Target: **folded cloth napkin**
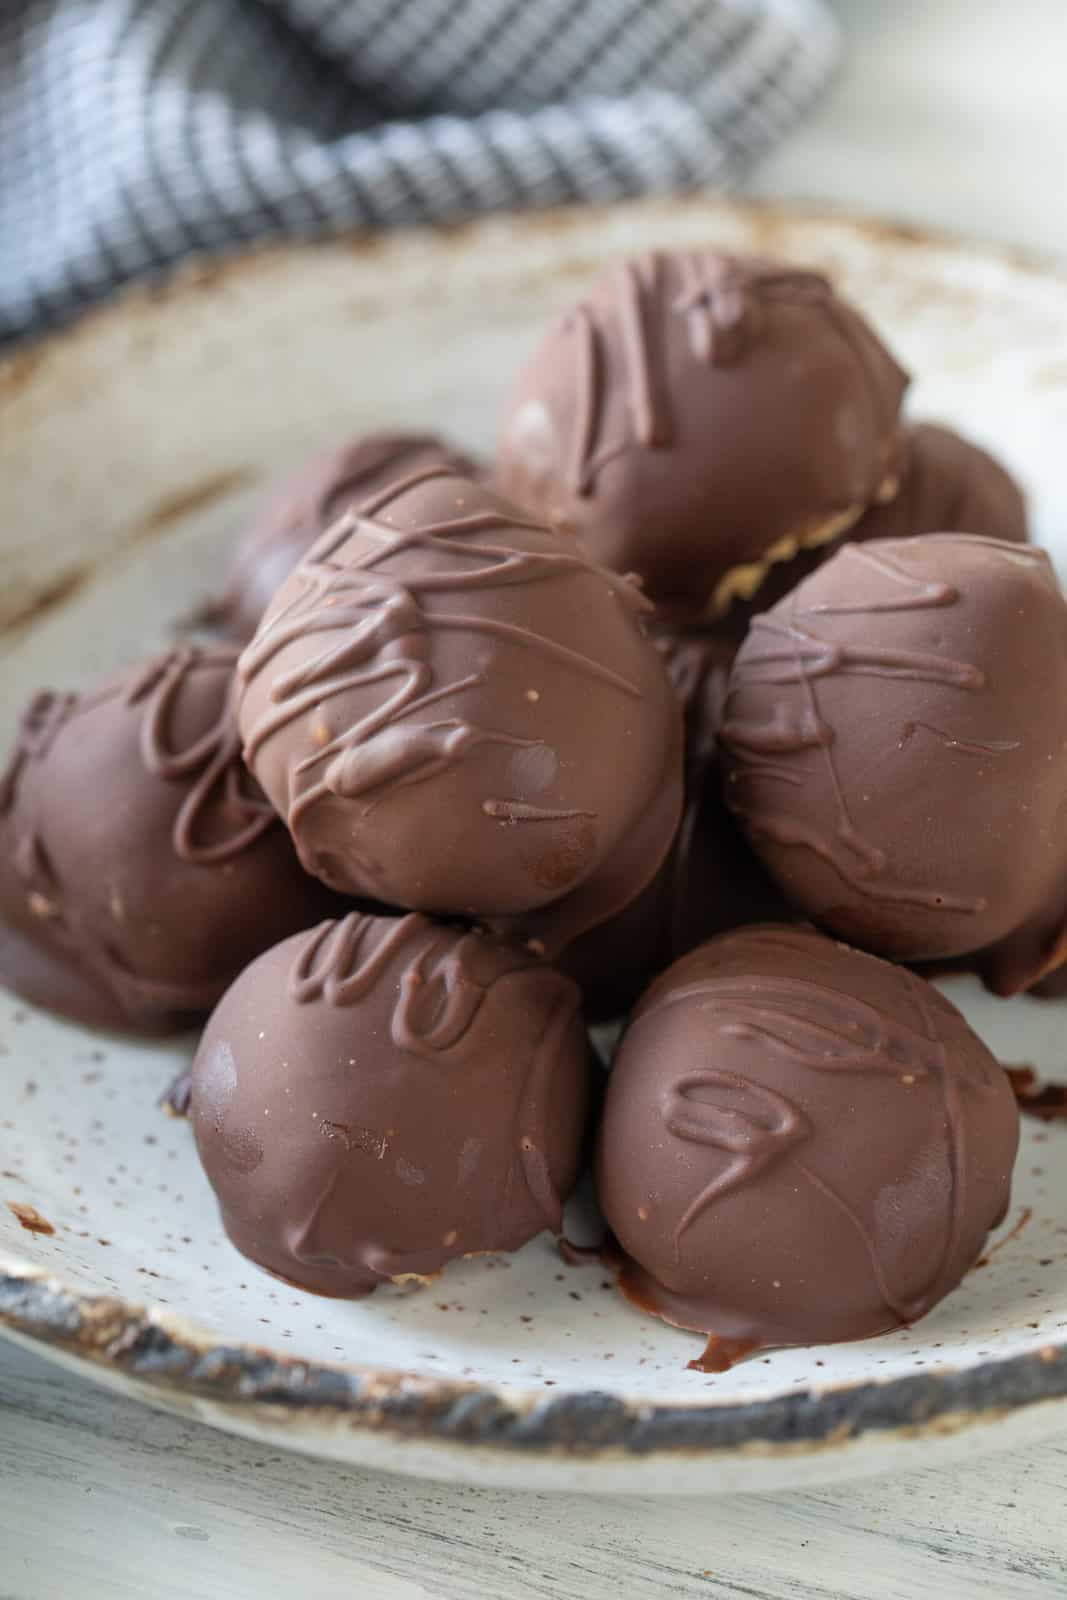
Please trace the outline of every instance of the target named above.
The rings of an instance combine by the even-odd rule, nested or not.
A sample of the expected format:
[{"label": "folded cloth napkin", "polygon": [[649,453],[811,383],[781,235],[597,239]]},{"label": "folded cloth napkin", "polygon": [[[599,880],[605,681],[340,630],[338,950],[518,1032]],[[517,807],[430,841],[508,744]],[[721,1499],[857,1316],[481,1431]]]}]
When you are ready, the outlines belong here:
[{"label": "folded cloth napkin", "polygon": [[267,237],[313,237],[348,228],[451,220],[493,210],[726,184],[781,135],[823,85],[837,56],[837,30],[822,0],[9,0],[0,6],[0,338],[38,331],[135,276],[158,273],[190,253],[217,252]]}]

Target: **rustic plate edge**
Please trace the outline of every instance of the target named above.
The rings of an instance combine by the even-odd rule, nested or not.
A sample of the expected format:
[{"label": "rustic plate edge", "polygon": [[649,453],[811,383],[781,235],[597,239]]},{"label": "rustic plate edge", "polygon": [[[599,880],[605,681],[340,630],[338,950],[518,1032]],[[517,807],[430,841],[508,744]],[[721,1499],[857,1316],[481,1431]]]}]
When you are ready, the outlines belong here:
[{"label": "rustic plate edge", "polygon": [[913,224],[822,202],[779,202],[772,198],[695,193],[679,197],[655,196],[595,206],[556,206],[527,212],[498,214],[453,222],[382,230],[362,229],[310,239],[269,240],[213,253],[195,253],[146,280],[126,285],[82,309],[72,319],[36,338],[21,340],[0,355],[0,400],[39,374],[41,368],[125,317],[148,314],[177,298],[220,285],[231,278],[271,269],[281,261],[303,254],[339,252],[369,256],[393,250],[417,252],[420,242],[432,239],[458,251],[480,234],[488,237],[503,227],[534,233],[564,230],[577,219],[612,218],[621,212],[706,211],[709,215],[747,213],[769,222],[845,228],[863,237],[921,249],[934,249],[967,257],[977,253],[1011,270],[1067,283],[1067,264],[1054,254],[930,226]]},{"label": "rustic plate edge", "polygon": [[1067,1399],[1067,1344],[1049,1344],[1034,1352],[984,1362],[970,1368],[847,1385],[816,1392],[806,1389],[755,1402],[642,1404],[601,1391],[580,1389],[549,1398],[530,1390],[512,1400],[490,1386],[328,1363],[313,1363],[259,1349],[215,1344],[206,1336],[121,1299],[83,1294],[28,1263],[9,1261],[0,1271],[0,1331],[74,1357],[89,1378],[102,1366],[145,1390],[210,1402],[228,1412],[269,1411],[274,1420],[314,1419],[321,1424],[443,1444],[486,1447],[505,1453],[579,1459],[719,1456],[742,1452],[804,1454],[844,1446],[872,1434],[910,1436],[951,1433],[1045,1402]]}]

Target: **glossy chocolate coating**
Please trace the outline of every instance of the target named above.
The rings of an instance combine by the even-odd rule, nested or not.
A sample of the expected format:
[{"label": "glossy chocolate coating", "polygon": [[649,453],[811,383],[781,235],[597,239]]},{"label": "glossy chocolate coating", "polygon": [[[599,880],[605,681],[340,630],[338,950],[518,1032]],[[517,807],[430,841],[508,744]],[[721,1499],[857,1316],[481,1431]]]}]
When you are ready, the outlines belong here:
[{"label": "glossy chocolate coating", "polygon": [[649,626],[649,632],[681,705],[683,714],[685,766],[688,774],[707,769],[718,762],[718,741],[733,663],[744,636],[744,629],[738,632],[728,620],[713,624],[683,626],[655,616]]},{"label": "glossy chocolate coating", "polygon": [[904,456],[899,490],[891,501],[873,506],[852,527],[819,547],[805,550],[770,567],[751,599],[735,598],[725,615],[709,623],[685,625],[663,618],[651,628],[658,645],[672,659],[667,663],[680,684],[687,675],[714,676],[741,645],[753,617],[772,608],[846,544],[888,537],[907,537],[943,532],[972,533],[1024,544],[1028,537],[1026,502],[1017,482],[993,457],[959,435],[939,425],[921,422],[904,429]]},{"label": "glossy chocolate coating", "polygon": [[1067,897],[1067,606],[1043,551],[962,534],[933,536],[848,546],[768,613],[754,619],[733,667],[723,729],[727,801],[786,897],[820,925],[868,949],[907,962],[968,956],[996,993],[1015,993],[1063,960]]},{"label": "glossy chocolate coating", "polygon": [[870,507],[857,523],[824,545],[800,553],[771,567],[751,600],[736,599],[715,629],[739,648],[753,616],[770,609],[847,544],[948,532],[974,533],[1010,542],[1026,543],[1028,536],[1026,503],[1020,487],[1003,466],[982,449],[947,428],[922,421],[904,429],[904,451],[899,490],[892,500]]},{"label": "glossy chocolate coating", "polygon": [[719,742],[731,672],[739,642],[729,627],[697,629],[673,628],[667,623],[655,629],[653,638],[682,706],[685,737],[686,805],[674,846],[660,878],[670,874],[669,929],[664,966],[713,936],[752,922],[792,920],[792,913],[781,893],[752,850],[723,801]]},{"label": "glossy chocolate coating", "polygon": [[651,597],[681,616],[721,612],[733,596],[753,593],[768,563],[832,538],[879,498],[895,493],[901,446],[898,412],[907,378],[862,317],[820,275],[776,262],[704,252],[647,255],[612,266],[550,331],[521,372],[505,421],[496,462],[499,481],[518,503],[579,538],[594,557],[615,570],[640,574]]},{"label": "glossy chocolate coating", "polygon": [[921,421],[905,429],[905,455],[899,490],[890,502],[872,507],[846,536],[855,541],[907,537],[940,532],[967,532],[1010,542],[1027,542],[1027,507],[1021,488],[1005,467],[990,454],[945,426]]},{"label": "glossy chocolate coating", "polygon": [[516,1249],[544,1228],[560,1228],[562,1203],[577,1177],[589,1108],[590,1058],[575,986],[547,965],[502,941],[416,916],[388,919],[353,914],[287,940],[262,956],[238,978],[210,1018],[194,1062],[191,1111],[199,1153],[231,1239],[247,1257],[299,1286],[323,1294],[359,1297],[388,1279],[435,1274],[449,1261],[470,1253]]},{"label": "glossy chocolate coating", "polygon": [[393,480],[404,477],[428,465],[442,463],[467,476],[477,476],[478,466],[467,456],[434,435],[381,433],[359,436],[316,456],[276,490],[235,551],[227,592],[218,607],[218,616],[234,636],[245,642],[252,637],[271,598],[316,539],[356,499],[365,498]]},{"label": "glossy chocolate coating", "polygon": [[240,663],[238,713],[247,761],[289,826],[305,865],[334,887],[409,909],[506,923],[552,950],[626,904],[649,882],[667,854],[681,808],[681,727],[674,694],[640,621],[647,604],[634,585],[594,565],[570,540],[540,527],[486,488],[441,469],[429,469],[352,510],[324,535],[279,592]]},{"label": "glossy chocolate coating", "polygon": [[37,1004],[91,1024],[157,1033],[184,1027],[209,1010],[242,967],[269,944],[320,919],[336,902],[320,884],[302,871],[285,831],[242,764],[229,701],[236,650],[186,647],[135,666],[83,695],[40,693],[25,712],[10,762],[0,785],[0,981]]},{"label": "glossy chocolate coating", "polygon": [[1043,999],[1062,999],[1067,998],[1067,964],[1057,966],[1052,970],[1029,991]]},{"label": "glossy chocolate coating", "polygon": [[623,1037],[610,1075],[595,1159],[600,1206],[623,1254],[619,1284],[639,1305],[672,1323],[754,1347],[863,1338],[918,1319],[956,1286],[1007,1209],[1019,1121],[1007,1076],[953,1006],[920,977],[803,928],[763,925],[713,940],[674,965],[647,992]]}]

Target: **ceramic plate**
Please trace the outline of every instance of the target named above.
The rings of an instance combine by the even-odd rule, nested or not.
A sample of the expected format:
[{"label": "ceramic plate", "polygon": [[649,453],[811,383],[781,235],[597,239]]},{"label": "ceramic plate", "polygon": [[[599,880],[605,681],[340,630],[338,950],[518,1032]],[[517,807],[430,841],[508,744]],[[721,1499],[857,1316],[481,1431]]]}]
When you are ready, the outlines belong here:
[{"label": "ceramic plate", "polygon": [[[240,1259],[224,1240],[185,1125],[165,1117],[156,1102],[192,1044],[135,1045],[66,1025],[0,998],[0,1322],[12,1336],[144,1399],[245,1434],[344,1460],[471,1481],[641,1492],[771,1488],[1035,1437],[1067,1424],[1067,1125],[1027,1124],[1009,1218],[982,1262],[949,1300],[914,1328],[864,1343],[775,1353],[711,1377],[685,1369],[699,1342],[629,1310],[597,1268],[565,1268],[547,1236],[512,1257],[462,1263],[420,1292],[382,1291],[360,1304],[320,1300],[288,1289]],[[951,421],[1004,454],[1032,491],[1037,533],[1067,568],[1067,280],[1023,261],[848,220],[696,202],[493,222],[451,232],[269,252],[195,274],[91,317],[62,338],[14,359],[0,378],[0,717],[5,743],[22,700],[39,685],[73,686],[161,642],[218,585],[228,546],[269,478],[326,440],[372,426],[443,426],[469,446],[487,448],[509,375],[552,311],[576,295],[606,254],[700,242],[780,254],[832,270],[917,375],[912,409]],[[950,991],[1001,1059],[1063,1074],[1067,1004],[990,1001],[964,981]]]}]

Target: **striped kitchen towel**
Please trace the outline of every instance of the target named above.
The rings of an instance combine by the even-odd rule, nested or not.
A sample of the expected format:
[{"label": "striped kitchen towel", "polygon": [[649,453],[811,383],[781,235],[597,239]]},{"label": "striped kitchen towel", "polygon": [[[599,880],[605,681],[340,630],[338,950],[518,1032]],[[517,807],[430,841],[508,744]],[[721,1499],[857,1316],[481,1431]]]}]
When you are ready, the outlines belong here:
[{"label": "striped kitchen towel", "polygon": [[219,252],[270,237],[307,238],[349,228],[450,220],[498,209],[587,201],[729,183],[785,132],[823,85],[836,59],[838,31],[822,0],[8,0],[0,5],[0,339],[52,325],[131,278],[160,273],[190,253]]}]

